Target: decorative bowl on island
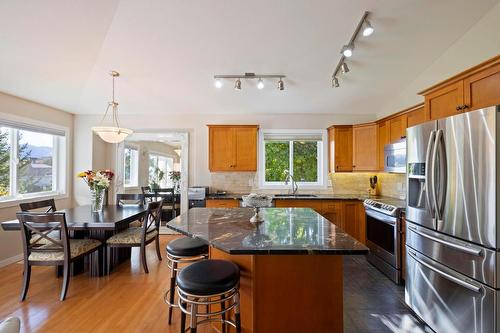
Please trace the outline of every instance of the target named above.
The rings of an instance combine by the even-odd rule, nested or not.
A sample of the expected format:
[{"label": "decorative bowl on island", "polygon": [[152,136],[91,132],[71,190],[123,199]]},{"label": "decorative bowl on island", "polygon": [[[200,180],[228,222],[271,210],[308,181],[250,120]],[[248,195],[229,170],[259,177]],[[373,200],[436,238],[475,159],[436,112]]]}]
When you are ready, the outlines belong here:
[{"label": "decorative bowl on island", "polygon": [[251,194],[242,197],[243,207],[250,207],[254,208],[255,212],[254,216],[250,220],[251,223],[263,222],[264,218],[260,214],[260,208],[269,207],[271,206],[273,198],[274,197],[262,194],[251,193]]}]

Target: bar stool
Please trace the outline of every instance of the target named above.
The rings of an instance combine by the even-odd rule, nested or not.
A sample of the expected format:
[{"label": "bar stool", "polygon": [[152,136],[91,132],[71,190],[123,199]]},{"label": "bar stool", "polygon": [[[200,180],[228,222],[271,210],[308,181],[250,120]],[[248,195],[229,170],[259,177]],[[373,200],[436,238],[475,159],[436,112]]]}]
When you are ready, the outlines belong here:
[{"label": "bar stool", "polygon": [[204,241],[195,238],[183,237],[174,240],[168,243],[166,248],[167,256],[167,266],[171,269],[170,280],[170,288],[165,292],[164,299],[165,303],[168,304],[169,309],[168,316],[168,324],[171,325],[172,313],[173,308],[177,308],[178,306],[175,302],[176,277],[178,272],[183,268],[178,266],[181,264],[189,264],[203,260],[208,259],[208,246]]},{"label": "bar stool", "polygon": [[[236,328],[236,333],[241,333],[239,286],[240,272],[238,266],[232,262],[224,260],[209,259],[192,264],[181,271],[177,278],[177,293],[179,297],[178,304],[181,310],[181,333],[185,333],[186,319],[186,315],[190,315],[190,333],[196,333],[198,325],[213,322],[222,322],[222,332],[226,333],[226,323]],[[234,320],[226,319],[226,314],[234,308]],[[207,306],[206,312],[199,312],[199,306]],[[220,305],[220,311],[212,306],[214,305]],[[222,318],[214,318],[220,315]],[[205,318],[200,321],[197,318]]]}]

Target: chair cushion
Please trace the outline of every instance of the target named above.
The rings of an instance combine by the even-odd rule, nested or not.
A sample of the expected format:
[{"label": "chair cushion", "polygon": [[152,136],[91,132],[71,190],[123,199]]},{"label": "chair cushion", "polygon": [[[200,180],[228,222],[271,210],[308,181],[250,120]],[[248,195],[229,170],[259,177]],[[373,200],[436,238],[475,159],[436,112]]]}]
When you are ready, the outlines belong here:
[{"label": "chair cushion", "polygon": [[171,241],[167,244],[166,251],[171,254],[175,256],[185,256],[187,257],[192,256],[196,256],[208,253],[208,246],[206,242],[197,238],[183,237]]},{"label": "chair cushion", "polygon": [[[89,252],[101,245],[100,241],[93,239],[70,239],[69,243],[70,245],[70,251],[71,259],[85,253]],[[29,255],[28,260],[31,261],[49,261],[64,260],[64,254],[60,249],[55,251],[47,252],[33,252]],[[43,245],[39,248],[49,249],[55,247],[55,244],[46,244],[48,245]]]},{"label": "chair cushion", "polygon": [[20,332],[20,325],[21,327],[20,319],[16,317],[10,317],[1,322],[0,325],[0,333],[16,333]]},{"label": "chair cushion", "polygon": [[205,296],[223,293],[233,288],[239,283],[240,273],[238,266],[231,261],[211,259],[194,263],[182,269],[179,273],[177,280],[178,287],[182,290],[190,294],[195,295]]},{"label": "chair cushion", "polygon": [[[107,244],[141,244],[142,228],[129,228],[116,234],[107,239]],[[158,235],[158,230],[154,230],[151,232],[147,233],[146,237],[146,241],[150,240]]]}]

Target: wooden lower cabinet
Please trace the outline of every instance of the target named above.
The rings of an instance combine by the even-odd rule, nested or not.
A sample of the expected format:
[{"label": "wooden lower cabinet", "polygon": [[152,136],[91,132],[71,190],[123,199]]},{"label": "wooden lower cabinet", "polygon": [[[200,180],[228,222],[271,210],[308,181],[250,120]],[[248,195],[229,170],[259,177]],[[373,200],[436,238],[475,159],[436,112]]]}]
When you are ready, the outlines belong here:
[{"label": "wooden lower cabinet", "polygon": [[209,208],[235,208],[239,207],[239,200],[233,199],[207,199],[206,202],[206,207]]},{"label": "wooden lower cabinet", "polygon": [[285,208],[289,207],[304,208],[311,208],[353,237],[364,244],[366,243],[366,229],[365,212],[364,207],[361,201],[355,200],[293,200],[275,200],[275,207]]}]

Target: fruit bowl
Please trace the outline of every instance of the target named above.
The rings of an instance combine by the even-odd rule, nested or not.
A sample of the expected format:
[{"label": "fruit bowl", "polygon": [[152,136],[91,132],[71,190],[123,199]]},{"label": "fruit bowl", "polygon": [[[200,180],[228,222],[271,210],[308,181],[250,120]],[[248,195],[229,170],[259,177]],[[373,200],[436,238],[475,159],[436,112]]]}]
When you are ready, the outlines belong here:
[{"label": "fruit bowl", "polygon": [[260,214],[260,208],[270,207],[272,203],[273,197],[271,196],[260,194],[252,193],[242,197],[243,207],[249,207],[254,208],[255,213],[250,220],[251,223],[263,222],[264,218]]}]

